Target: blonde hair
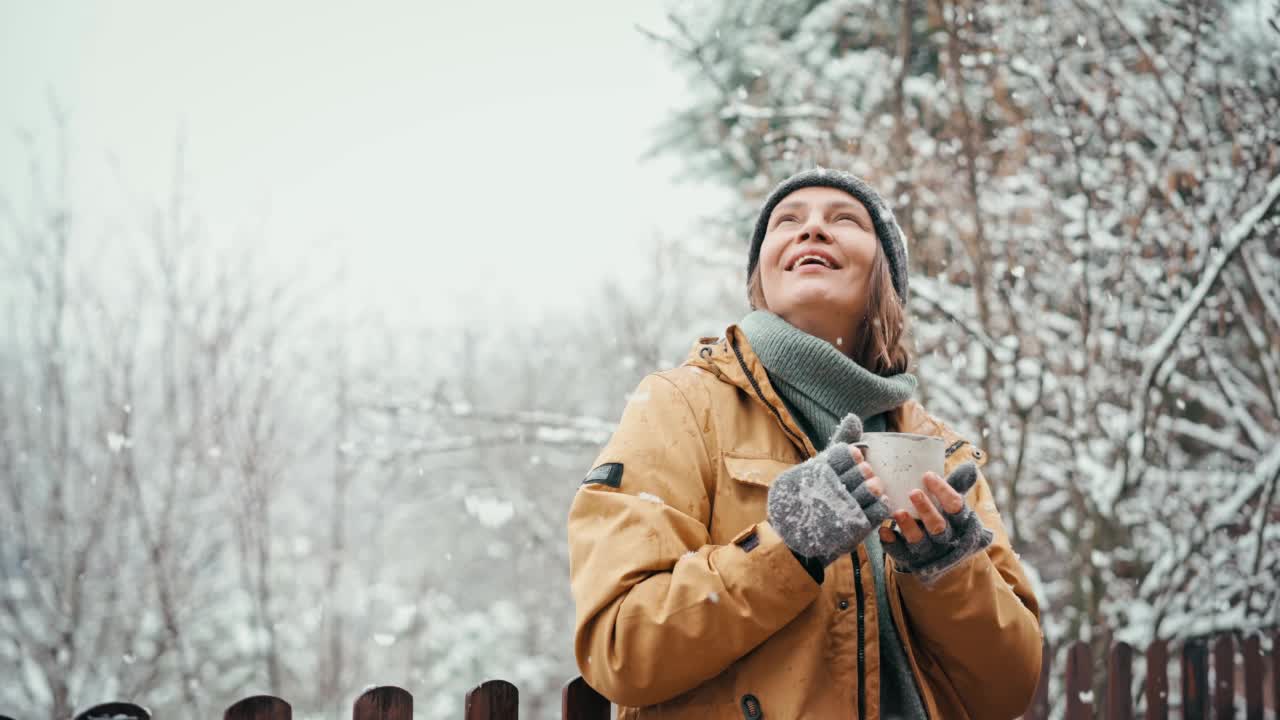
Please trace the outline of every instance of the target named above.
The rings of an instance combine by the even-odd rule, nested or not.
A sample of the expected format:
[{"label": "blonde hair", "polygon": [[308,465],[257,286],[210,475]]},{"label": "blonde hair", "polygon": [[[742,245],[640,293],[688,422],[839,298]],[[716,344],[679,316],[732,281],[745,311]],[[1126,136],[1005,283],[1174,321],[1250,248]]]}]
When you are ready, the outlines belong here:
[{"label": "blonde hair", "polygon": [[[861,366],[881,376],[895,375],[906,371],[910,363],[909,336],[905,309],[892,284],[890,269],[882,247],[878,243],[869,278],[869,296],[864,315],[849,353],[850,357]],[[748,299],[752,309],[769,309],[763,293],[759,263],[748,280]]]}]

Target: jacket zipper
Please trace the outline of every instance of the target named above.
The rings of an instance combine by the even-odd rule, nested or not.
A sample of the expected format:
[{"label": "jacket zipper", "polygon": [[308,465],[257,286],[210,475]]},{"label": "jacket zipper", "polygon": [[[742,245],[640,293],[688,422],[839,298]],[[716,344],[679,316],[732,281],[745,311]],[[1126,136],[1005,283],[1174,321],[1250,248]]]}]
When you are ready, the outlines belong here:
[{"label": "jacket zipper", "polygon": [[736,343],[730,342],[732,348],[741,368],[752,387],[763,404],[771,410],[777,419],[781,428],[798,444],[801,449],[805,448],[805,442],[794,434],[787,426],[779,411],[764,397],[762,392],[754,377],[748,369]]},{"label": "jacket zipper", "polygon": [[855,585],[857,632],[858,639],[857,650],[858,692],[857,702],[858,720],[866,719],[865,666],[865,622],[864,593],[862,585],[862,574],[859,558],[856,549],[851,555],[853,565]]},{"label": "jacket zipper", "polygon": [[[858,642],[857,651],[858,686],[859,687],[857,700],[858,720],[863,720],[866,716],[865,677],[865,602],[861,579],[862,573],[856,549],[852,554],[855,584],[856,613]],[[777,408],[767,401],[754,377],[748,369],[736,343],[729,343],[743,372],[762,403],[772,411],[784,431],[804,449],[805,444],[788,428]]]}]

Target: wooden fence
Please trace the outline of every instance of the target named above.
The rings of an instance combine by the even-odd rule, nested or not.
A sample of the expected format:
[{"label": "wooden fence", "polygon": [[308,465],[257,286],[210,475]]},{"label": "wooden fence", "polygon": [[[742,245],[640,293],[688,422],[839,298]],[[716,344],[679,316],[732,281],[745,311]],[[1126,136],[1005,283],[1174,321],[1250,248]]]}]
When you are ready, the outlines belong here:
[{"label": "wooden fence", "polygon": [[[1104,717],[1108,720],[1163,720],[1171,717],[1170,709],[1178,709],[1183,720],[1224,720],[1230,718],[1261,720],[1269,708],[1274,714],[1280,704],[1280,629],[1272,629],[1270,633],[1270,663],[1265,659],[1260,635],[1253,633],[1237,644],[1234,633],[1188,639],[1181,644],[1177,665],[1179,686],[1175,701],[1169,682],[1170,655],[1168,642],[1156,641],[1145,652],[1145,676],[1135,698],[1133,663],[1135,652],[1127,643],[1117,643],[1110,648],[1104,673],[1095,673],[1090,645],[1079,641],[1068,648],[1065,673],[1065,720]],[[1048,688],[1052,657],[1046,644],[1039,686],[1026,720],[1046,720],[1050,715]],[[1267,664],[1270,668],[1270,693],[1267,692]],[[1095,686],[1095,677],[1105,678],[1101,688]],[[1139,705],[1146,707],[1141,717],[1134,709]],[[1237,649],[1242,661],[1236,663]]]},{"label": "wooden fence", "polygon": [[[1183,720],[1263,720],[1268,709],[1274,713],[1280,700],[1280,629],[1269,632],[1271,649],[1268,663],[1259,634],[1252,634],[1238,643],[1232,634],[1190,639],[1180,645],[1177,664],[1179,693],[1171,694],[1169,680],[1170,654],[1167,642],[1154,642],[1145,652],[1146,675],[1134,698],[1133,649],[1126,643],[1116,643],[1110,650],[1104,672],[1095,673],[1090,647],[1079,641],[1068,648],[1065,672],[1065,720],[1104,717],[1108,720],[1166,720],[1175,709]],[[504,680],[490,680],[472,689],[465,697],[463,720],[517,720],[518,688]],[[367,690],[354,703],[352,720],[412,720],[413,697],[408,691],[391,685]],[[611,704],[578,677],[565,684],[561,690],[563,720],[610,720]],[[240,700],[225,711],[223,720],[292,720],[291,705],[274,696],[256,696]],[[74,720],[152,720],[149,711],[132,703],[114,702],[95,706],[80,713]],[[1046,720],[1050,713],[1048,681],[1052,674],[1049,649],[1046,645],[1039,686],[1026,720]],[[1096,677],[1106,678],[1099,694],[1094,694]],[[1140,717],[1134,709],[1140,705],[1146,709]],[[1242,662],[1236,664],[1237,650]],[[13,720],[1,714],[0,720]]]}]

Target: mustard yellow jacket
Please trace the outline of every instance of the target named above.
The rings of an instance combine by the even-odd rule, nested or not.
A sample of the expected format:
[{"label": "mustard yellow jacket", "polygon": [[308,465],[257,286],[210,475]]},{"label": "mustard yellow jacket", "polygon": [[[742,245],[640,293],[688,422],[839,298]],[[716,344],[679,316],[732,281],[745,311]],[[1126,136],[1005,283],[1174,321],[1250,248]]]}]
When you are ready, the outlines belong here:
[{"label": "mustard yellow jacket", "polygon": [[[576,606],[575,650],[579,671],[592,687],[620,706],[619,717],[712,720],[820,718],[857,719],[860,699],[868,718],[879,718],[879,621],[871,567],[864,547],[827,568],[823,585],[816,584],[765,519],[768,486],[779,473],[817,452],[785,408],[741,330],[731,325],[722,339],[700,339],[683,366],[646,377],[631,397],[619,425],[572,502],[568,523],[571,587]],[[1030,703],[1040,669],[1042,640],[1036,599],[999,518],[987,480],[981,477],[966,499],[996,536],[993,544],[928,586],[896,570],[887,556],[885,574],[893,616],[930,718],[992,720],[1018,717]],[[986,455],[911,401],[895,411],[890,423],[899,431],[942,436],[948,445],[947,472],[968,459],[984,466]]]}]

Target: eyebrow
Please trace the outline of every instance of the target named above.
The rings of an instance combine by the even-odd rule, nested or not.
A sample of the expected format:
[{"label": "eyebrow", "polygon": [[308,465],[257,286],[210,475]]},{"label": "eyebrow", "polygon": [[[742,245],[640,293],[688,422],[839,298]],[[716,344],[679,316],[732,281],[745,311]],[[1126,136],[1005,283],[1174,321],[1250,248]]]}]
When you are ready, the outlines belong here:
[{"label": "eyebrow", "polygon": [[[838,210],[850,210],[859,217],[858,222],[867,222],[872,216],[866,206],[845,200],[838,200],[827,203],[827,211]],[[796,200],[792,200],[778,205],[769,216],[769,223],[773,223],[774,214],[784,213],[788,210],[803,208],[809,208],[807,203]]]},{"label": "eyebrow", "polygon": [[[848,209],[856,211],[865,211],[865,207],[859,204],[847,201],[836,201],[826,205],[826,209],[830,210],[835,209]],[[775,211],[783,211],[796,208],[803,208],[809,206],[801,201],[792,200],[794,201],[784,202],[776,207]]]}]

